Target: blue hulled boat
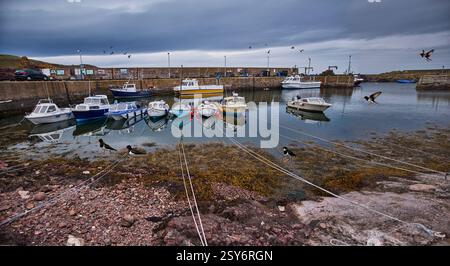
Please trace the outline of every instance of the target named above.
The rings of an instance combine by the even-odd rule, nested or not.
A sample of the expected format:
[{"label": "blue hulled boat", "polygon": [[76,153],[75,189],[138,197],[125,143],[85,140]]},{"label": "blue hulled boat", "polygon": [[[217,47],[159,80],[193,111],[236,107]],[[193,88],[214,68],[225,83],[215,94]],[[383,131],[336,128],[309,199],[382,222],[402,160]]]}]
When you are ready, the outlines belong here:
[{"label": "blue hulled boat", "polygon": [[399,83],[416,83],[416,80],[401,79],[396,81]]},{"label": "blue hulled boat", "polygon": [[109,111],[110,105],[106,95],[97,95],[91,96],[85,98],[83,103],[75,106],[75,108],[72,108],[72,113],[74,114],[76,121],[83,121],[92,119],[96,119],[106,117],[106,113]]},{"label": "blue hulled boat", "polygon": [[115,88],[110,88],[110,90],[115,98],[141,98],[150,97],[151,95],[151,90],[149,89],[145,89],[137,90],[136,85],[137,84],[131,84],[127,82],[120,88],[121,87]]}]

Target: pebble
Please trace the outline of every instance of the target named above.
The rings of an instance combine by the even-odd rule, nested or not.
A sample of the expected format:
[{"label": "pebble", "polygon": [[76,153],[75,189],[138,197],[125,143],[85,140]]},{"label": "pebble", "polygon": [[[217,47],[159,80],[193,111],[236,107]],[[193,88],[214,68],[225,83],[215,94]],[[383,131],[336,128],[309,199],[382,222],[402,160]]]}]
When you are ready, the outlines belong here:
[{"label": "pebble", "polygon": [[22,199],[26,199],[30,198],[29,191],[19,190],[18,193]]},{"label": "pebble", "polygon": [[85,175],[89,175],[90,173],[90,171],[86,171],[88,170],[81,172]]},{"label": "pebble", "polygon": [[45,200],[46,196],[44,192],[38,192],[38,193],[34,195],[34,200],[37,201],[41,201]]},{"label": "pebble", "polygon": [[33,208],[34,208],[35,204],[34,206],[34,203],[30,202],[28,203],[27,203],[25,207],[26,207],[27,210],[29,210]]},{"label": "pebble", "polygon": [[84,240],[81,238],[77,238],[72,235],[68,235],[68,239],[66,245],[67,246],[83,246],[84,244]]},{"label": "pebble", "polygon": [[278,206],[279,211],[284,212],[285,210],[285,206]]},{"label": "pebble", "polygon": [[131,215],[125,215],[122,219],[120,225],[123,227],[130,227],[134,224],[135,220],[135,218]]},{"label": "pebble", "polygon": [[76,215],[76,211],[74,209],[70,209],[72,210],[69,210],[69,215],[71,216],[75,216]]}]

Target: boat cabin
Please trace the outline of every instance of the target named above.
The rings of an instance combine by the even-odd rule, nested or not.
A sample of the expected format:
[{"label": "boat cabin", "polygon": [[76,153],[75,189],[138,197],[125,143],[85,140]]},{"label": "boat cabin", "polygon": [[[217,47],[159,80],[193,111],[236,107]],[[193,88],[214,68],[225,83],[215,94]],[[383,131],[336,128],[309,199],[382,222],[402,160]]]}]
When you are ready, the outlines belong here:
[{"label": "boat cabin", "polygon": [[160,100],[162,101],[156,101],[149,103],[149,108],[161,109],[165,109],[167,107],[167,103],[166,105],[165,101]]},{"label": "boat cabin", "polygon": [[198,81],[195,79],[184,79],[182,82],[182,86],[185,87],[198,87]]},{"label": "boat cabin", "polygon": [[32,113],[38,114],[42,114],[49,113],[57,112],[59,109],[56,104],[53,103],[52,100],[46,99],[42,99],[44,100],[39,100],[38,104],[37,104]]},{"label": "boat cabin", "polygon": [[137,90],[136,88],[136,84],[131,84],[127,82],[127,83],[124,84],[122,88],[123,91],[130,92],[136,92]]},{"label": "boat cabin", "polygon": [[302,81],[302,77],[300,75],[296,75],[294,76],[290,76],[286,78],[285,78],[283,82],[300,82]]}]

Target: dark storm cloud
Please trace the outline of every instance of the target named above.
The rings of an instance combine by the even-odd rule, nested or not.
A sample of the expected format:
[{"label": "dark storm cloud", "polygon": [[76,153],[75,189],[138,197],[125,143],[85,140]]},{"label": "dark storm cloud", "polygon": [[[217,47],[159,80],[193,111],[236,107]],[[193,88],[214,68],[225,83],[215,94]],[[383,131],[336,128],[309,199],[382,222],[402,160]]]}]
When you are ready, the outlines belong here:
[{"label": "dark storm cloud", "polygon": [[196,49],[201,50],[226,49],[244,49],[250,45],[260,47],[267,43],[271,46],[278,46],[346,38],[357,39],[369,39],[392,35],[403,35],[440,32],[450,30],[450,1],[432,0],[384,0],[380,3],[370,3],[366,0],[307,0],[303,1],[255,0],[244,1],[240,0],[214,1],[208,0],[162,1],[128,1],[121,4],[121,1],[105,1],[81,0],[81,3],[70,3],[66,0],[27,1],[1,1],[0,22],[0,52],[38,56],[73,54],[78,47],[88,54],[100,54],[111,45],[115,47],[116,52],[127,50],[133,53]]}]

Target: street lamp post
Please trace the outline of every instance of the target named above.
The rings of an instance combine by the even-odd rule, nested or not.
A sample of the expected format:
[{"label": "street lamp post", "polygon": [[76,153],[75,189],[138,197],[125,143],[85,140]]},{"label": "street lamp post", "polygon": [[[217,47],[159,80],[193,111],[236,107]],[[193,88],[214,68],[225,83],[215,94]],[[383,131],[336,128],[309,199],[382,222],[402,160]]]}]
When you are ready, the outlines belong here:
[{"label": "street lamp post", "polygon": [[224,56],[224,77],[226,77],[227,73],[227,65],[226,56]]},{"label": "street lamp post", "polygon": [[170,63],[170,52],[167,53],[168,57],[168,78],[171,78],[171,74]]},{"label": "street lamp post", "polygon": [[83,70],[83,66],[82,57],[81,50],[79,49],[78,48],[77,53],[79,53],[80,59],[80,76],[83,81],[84,79]]}]

